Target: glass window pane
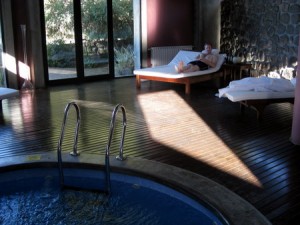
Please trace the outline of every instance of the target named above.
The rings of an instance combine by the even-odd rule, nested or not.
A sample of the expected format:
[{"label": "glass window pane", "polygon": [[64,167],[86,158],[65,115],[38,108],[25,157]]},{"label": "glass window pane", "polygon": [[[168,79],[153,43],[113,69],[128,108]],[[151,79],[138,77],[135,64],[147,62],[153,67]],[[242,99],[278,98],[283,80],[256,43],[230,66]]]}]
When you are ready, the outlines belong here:
[{"label": "glass window pane", "polygon": [[46,36],[47,54],[48,64],[49,80],[53,80],[73,78],[77,78],[76,65],[75,43],[74,32],[74,21],[73,0],[45,0],[44,3],[45,16]]},{"label": "glass window pane", "polygon": [[81,0],[82,26],[82,32],[84,68],[84,72],[85,76],[103,75],[107,75],[109,72],[108,40],[107,23],[107,6],[106,1],[102,0]]},{"label": "glass window pane", "polygon": [[133,75],[134,63],[134,30],[133,24],[134,26],[133,19],[133,0],[113,0],[113,22],[114,44],[115,64],[114,62],[115,70],[115,77],[129,76]]}]

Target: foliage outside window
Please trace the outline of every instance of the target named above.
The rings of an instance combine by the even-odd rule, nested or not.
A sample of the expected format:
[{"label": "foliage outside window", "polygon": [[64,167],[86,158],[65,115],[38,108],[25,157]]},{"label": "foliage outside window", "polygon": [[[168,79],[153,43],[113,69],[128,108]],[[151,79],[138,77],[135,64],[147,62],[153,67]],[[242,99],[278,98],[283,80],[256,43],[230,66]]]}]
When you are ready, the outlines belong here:
[{"label": "foliage outside window", "polygon": [[[74,39],[73,6],[73,0],[45,0],[45,21],[48,41],[47,45],[48,61],[49,67],[74,67],[75,61]],[[84,63],[90,67],[93,67],[92,59],[97,55],[102,58],[104,57],[108,58],[107,45],[103,44],[107,41],[107,11],[106,0],[81,0],[82,18],[82,26],[83,52],[85,61]],[[132,45],[133,35],[133,19],[132,0],[113,0],[113,19],[115,46],[115,51],[118,55],[117,60],[121,57],[119,53],[124,53],[129,57],[129,62],[133,62],[133,51],[129,53],[132,48],[128,45]],[[120,60],[115,64],[123,65]]]},{"label": "foliage outside window", "polygon": [[115,62],[116,73],[119,75],[126,75],[131,74],[134,68],[134,56],[133,47],[130,45],[126,46],[128,47],[115,48]]}]

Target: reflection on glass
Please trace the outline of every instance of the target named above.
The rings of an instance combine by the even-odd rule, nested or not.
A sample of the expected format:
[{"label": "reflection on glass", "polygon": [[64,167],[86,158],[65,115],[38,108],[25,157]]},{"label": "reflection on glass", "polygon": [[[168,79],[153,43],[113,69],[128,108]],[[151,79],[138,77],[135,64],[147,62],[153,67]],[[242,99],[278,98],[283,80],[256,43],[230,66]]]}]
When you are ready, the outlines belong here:
[{"label": "reflection on glass", "polygon": [[84,72],[85,76],[90,76],[108,74],[109,72],[108,47],[107,16],[107,6],[106,1],[100,0],[81,0],[82,24],[82,32],[84,68]]},{"label": "reflection on glass", "polygon": [[46,34],[47,56],[48,60],[49,80],[55,80],[62,79],[73,78],[77,77],[76,72],[76,56],[75,51],[74,28],[74,23],[73,0],[45,0],[44,2],[45,18]]},{"label": "reflection on glass", "polygon": [[128,76],[133,75],[134,63],[134,51],[133,42],[134,38],[133,29],[134,22],[133,15],[133,0],[113,0],[113,22],[114,44],[115,64],[114,62],[115,70],[115,76],[117,77]]}]

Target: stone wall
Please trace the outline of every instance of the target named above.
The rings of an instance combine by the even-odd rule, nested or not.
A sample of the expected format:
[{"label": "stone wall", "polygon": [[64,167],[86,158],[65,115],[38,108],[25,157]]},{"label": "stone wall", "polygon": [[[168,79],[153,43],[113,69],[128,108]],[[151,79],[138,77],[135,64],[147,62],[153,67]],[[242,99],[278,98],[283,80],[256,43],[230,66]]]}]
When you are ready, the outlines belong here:
[{"label": "stone wall", "polygon": [[300,0],[223,0],[221,7],[221,51],[231,55],[241,55],[244,62],[251,62],[253,66],[252,74],[255,76],[267,74],[270,71],[278,71],[288,65],[290,61],[297,57],[300,26]]}]

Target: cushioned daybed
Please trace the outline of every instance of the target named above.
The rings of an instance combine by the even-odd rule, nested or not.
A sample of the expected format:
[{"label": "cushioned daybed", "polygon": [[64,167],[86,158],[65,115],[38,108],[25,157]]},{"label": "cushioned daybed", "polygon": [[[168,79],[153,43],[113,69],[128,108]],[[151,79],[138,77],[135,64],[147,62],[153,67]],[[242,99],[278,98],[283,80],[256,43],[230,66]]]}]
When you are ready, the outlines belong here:
[{"label": "cushioned daybed", "polygon": [[218,54],[218,60],[217,64],[215,68],[209,68],[208,70],[192,72],[188,73],[177,73],[175,69],[175,65],[178,65],[179,62],[182,61],[186,64],[191,61],[195,60],[195,59],[201,52],[190,51],[186,51],[180,50],[178,53],[169,64],[162,66],[158,66],[156,67],[134,70],[134,74],[136,75],[136,87],[139,88],[141,87],[141,80],[148,80],[165,82],[174,83],[185,84],[185,93],[190,95],[190,85],[194,83],[210,80],[219,77],[223,76],[223,74],[220,70],[225,58],[225,54],[219,54],[215,49],[214,54]]},{"label": "cushioned daybed", "polygon": [[270,104],[279,103],[283,103],[288,102],[293,104],[294,102],[296,79],[289,80],[285,79],[270,78],[266,77],[255,78],[251,77],[252,78],[245,78],[241,80],[235,81],[230,82],[229,86],[225,88],[219,89],[219,97],[224,97],[228,98],[231,102],[239,102],[241,105],[241,110],[243,111],[245,106],[253,108],[257,111],[257,118],[260,119],[262,118],[262,114],[265,107]]},{"label": "cushioned daybed", "polygon": [[0,108],[2,108],[2,100],[5,99],[17,96],[19,95],[19,91],[14,89],[8,88],[6,88],[0,87]]}]

